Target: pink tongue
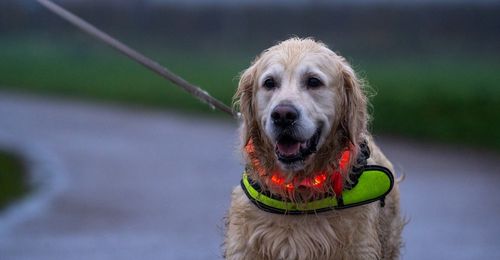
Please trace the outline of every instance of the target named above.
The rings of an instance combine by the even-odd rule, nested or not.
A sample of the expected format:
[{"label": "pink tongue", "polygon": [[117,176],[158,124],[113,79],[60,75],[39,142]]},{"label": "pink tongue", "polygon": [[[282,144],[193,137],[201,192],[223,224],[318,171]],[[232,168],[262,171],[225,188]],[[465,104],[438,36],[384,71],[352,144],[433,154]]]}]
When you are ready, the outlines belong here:
[{"label": "pink tongue", "polygon": [[298,142],[294,143],[288,143],[284,144],[280,143],[277,144],[277,147],[279,151],[282,155],[289,156],[294,155],[299,153],[300,147],[300,143]]}]

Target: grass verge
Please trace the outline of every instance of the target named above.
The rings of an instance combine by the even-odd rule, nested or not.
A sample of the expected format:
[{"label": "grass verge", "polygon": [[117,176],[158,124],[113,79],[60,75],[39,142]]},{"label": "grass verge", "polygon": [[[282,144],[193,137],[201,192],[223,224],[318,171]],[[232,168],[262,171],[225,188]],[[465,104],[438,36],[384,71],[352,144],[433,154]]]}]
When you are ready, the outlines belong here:
[{"label": "grass verge", "polygon": [[25,168],[23,163],[19,158],[12,154],[4,151],[0,151],[0,210],[4,209],[7,206],[14,201],[20,199],[26,194],[28,190],[28,186],[26,180]]}]

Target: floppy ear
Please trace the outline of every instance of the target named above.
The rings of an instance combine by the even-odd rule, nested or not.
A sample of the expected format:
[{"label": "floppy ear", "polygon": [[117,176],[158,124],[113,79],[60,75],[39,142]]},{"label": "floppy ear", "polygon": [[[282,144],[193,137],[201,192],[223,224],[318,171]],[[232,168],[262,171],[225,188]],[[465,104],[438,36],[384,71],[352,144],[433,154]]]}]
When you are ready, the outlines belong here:
[{"label": "floppy ear", "polygon": [[367,111],[367,98],[363,91],[363,83],[356,75],[354,71],[346,60],[342,58],[341,63],[341,76],[343,80],[343,89],[344,94],[341,119],[340,126],[346,135],[350,143],[354,145],[354,149],[357,149],[358,144],[366,133],[367,129],[368,114]]},{"label": "floppy ear", "polygon": [[255,80],[255,67],[256,66],[252,65],[241,74],[237,90],[233,98],[233,106],[235,109],[235,111],[240,111],[243,122],[243,127],[242,131],[243,135],[243,144],[247,143],[250,136],[251,129],[253,125],[254,119],[253,87]]}]

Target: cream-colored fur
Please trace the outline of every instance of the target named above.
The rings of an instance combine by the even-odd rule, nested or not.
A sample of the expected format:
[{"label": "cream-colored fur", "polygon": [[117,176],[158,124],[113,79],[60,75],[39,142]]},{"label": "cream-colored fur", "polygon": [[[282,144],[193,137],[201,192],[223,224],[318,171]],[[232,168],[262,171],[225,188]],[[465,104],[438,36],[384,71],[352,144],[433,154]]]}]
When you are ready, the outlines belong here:
[{"label": "cream-colored fur", "polygon": [[[328,167],[336,167],[340,151],[350,146],[355,156],[358,152],[356,146],[363,140],[367,140],[371,153],[368,163],[385,166],[394,172],[391,164],[376,145],[366,129],[368,118],[366,110],[367,101],[363,91],[363,85],[347,62],[322,44],[310,39],[293,38],[272,47],[261,54],[243,74],[235,97],[243,116],[242,133],[242,148],[251,138],[263,167],[270,170],[278,167],[290,176],[309,176],[316,170]],[[232,201],[227,218],[224,256],[229,259],[398,259],[401,245],[401,233],[404,223],[399,212],[399,191],[397,183],[386,199],[386,206],[382,208],[378,202],[348,209],[336,210],[310,215],[281,215],[269,213],[261,210],[251,203],[239,186],[233,190]],[[305,112],[306,123],[324,120],[327,131],[323,131],[317,152],[305,161],[303,167],[291,170],[278,163],[274,154],[273,141],[266,129],[267,117],[270,107],[283,100],[294,102]],[[325,85],[320,88],[312,90],[301,87],[300,78],[303,73],[317,75]],[[281,89],[273,91],[263,90],[261,86],[266,74],[280,75]],[[266,176],[250,172],[251,176],[266,188]],[[247,164],[251,165],[250,157],[244,156]]]}]

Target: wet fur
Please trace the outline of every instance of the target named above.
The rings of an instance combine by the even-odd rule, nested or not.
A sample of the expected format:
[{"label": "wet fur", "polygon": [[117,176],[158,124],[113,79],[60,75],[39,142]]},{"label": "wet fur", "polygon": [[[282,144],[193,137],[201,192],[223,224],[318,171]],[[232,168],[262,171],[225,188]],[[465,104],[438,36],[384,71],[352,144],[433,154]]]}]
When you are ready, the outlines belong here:
[{"label": "wet fur", "polygon": [[[378,203],[374,203],[349,209],[331,211],[314,215],[293,216],[272,214],[261,210],[251,203],[239,186],[233,190],[232,201],[227,218],[224,256],[228,259],[398,259],[401,245],[401,232],[404,224],[399,211],[399,191],[397,183],[386,199],[386,206],[382,208]],[[256,93],[259,87],[255,81],[266,65],[269,56],[278,55],[290,64],[299,63],[304,56],[314,54],[322,55],[330,73],[336,77],[336,81],[333,85],[336,99],[335,106],[336,115],[330,131],[324,143],[304,169],[298,172],[288,173],[288,178],[304,178],[321,169],[330,169],[336,167],[341,151],[347,147],[352,147],[352,158],[356,158],[358,144],[363,140],[367,140],[371,153],[368,163],[381,165],[393,170],[392,164],[388,161],[373,141],[367,130],[368,115],[367,110],[367,99],[363,91],[363,85],[345,59],[331,51],[324,45],[313,40],[293,38],[265,50],[241,76],[234,103],[239,107],[243,121],[241,129],[242,149],[247,165],[251,165],[251,159],[243,148],[250,139],[254,142],[255,155],[263,167],[270,171],[276,167],[274,148],[264,133],[263,127],[256,113]],[[309,190],[291,194],[283,194],[283,191],[273,189],[269,184],[269,176],[259,174],[250,167],[249,174],[265,188],[298,201],[306,201],[322,193]],[[332,187],[324,187],[326,191]]]}]

